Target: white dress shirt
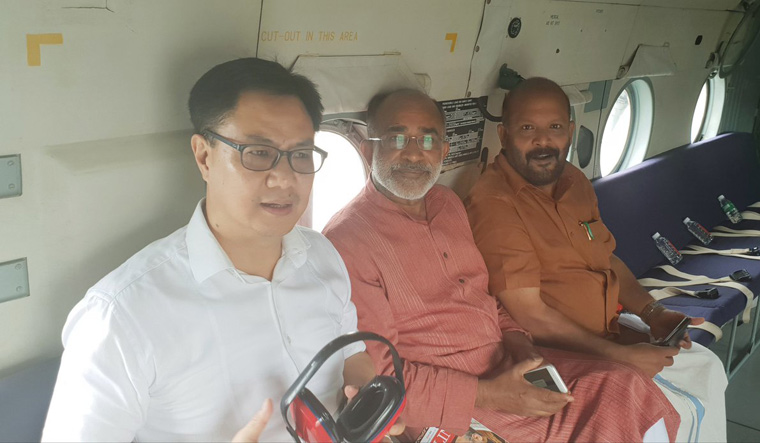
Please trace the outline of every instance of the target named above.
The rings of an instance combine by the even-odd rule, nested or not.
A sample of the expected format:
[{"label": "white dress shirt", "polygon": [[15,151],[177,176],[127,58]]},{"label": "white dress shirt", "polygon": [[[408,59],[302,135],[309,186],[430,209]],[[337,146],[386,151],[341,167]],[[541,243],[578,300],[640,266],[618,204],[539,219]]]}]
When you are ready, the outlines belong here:
[{"label": "white dress shirt", "polygon": [[[203,211],[205,200],[200,201],[188,225],[143,249],[92,287],[69,315],[62,334],[65,350],[43,434],[44,441],[227,441],[250,420],[266,398],[272,398],[276,409],[260,441],[291,441],[278,408],[282,395],[319,349],[335,337],[356,330],[356,310],[350,299],[349,277],[340,256],[328,240],[315,231],[297,226],[283,238],[283,253],[275,268],[272,281],[238,272],[209,229]],[[365,349],[360,341],[331,357],[307,386],[331,412],[335,410],[341,385],[344,359]]]}]

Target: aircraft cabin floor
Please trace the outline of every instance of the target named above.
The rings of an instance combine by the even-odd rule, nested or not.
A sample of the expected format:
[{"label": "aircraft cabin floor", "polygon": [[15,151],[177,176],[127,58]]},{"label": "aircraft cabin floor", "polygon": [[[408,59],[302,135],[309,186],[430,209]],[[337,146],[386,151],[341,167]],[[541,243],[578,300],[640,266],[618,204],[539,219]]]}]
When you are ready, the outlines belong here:
[{"label": "aircraft cabin floor", "polygon": [[[760,442],[760,352],[756,351],[746,363],[730,381],[726,394],[727,424],[727,436],[728,442]],[[721,359],[725,366],[725,361],[727,354],[728,336],[729,328],[724,327],[724,338],[710,347]],[[751,331],[750,324],[738,327],[736,341],[740,349],[744,349],[748,342]]]}]

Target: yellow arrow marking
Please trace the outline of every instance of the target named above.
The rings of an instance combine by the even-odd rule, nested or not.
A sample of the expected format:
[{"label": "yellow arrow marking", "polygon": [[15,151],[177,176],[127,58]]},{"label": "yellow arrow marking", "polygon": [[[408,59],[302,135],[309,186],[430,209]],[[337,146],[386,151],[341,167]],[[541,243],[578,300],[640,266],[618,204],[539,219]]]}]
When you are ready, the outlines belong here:
[{"label": "yellow arrow marking", "polygon": [[450,40],[451,42],[450,52],[454,52],[457,40],[458,33],[447,33],[445,37],[445,40]]},{"label": "yellow arrow marking", "polygon": [[52,34],[27,34],[27,61],[29,66],[41,66],[41,53],[40,46],[44,44],[49,45],[58,45],[63,44],[63,36],[59,33]]}]

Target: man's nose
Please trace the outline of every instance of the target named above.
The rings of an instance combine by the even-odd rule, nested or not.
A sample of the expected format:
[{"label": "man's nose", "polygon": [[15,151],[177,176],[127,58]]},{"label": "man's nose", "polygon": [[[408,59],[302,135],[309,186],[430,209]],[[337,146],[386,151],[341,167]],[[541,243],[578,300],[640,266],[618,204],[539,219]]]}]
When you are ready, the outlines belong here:
[{"label": "man's nose", "polygon": [[412,161],[417,161],[423,158],[423,152],[419,146],[416,138],[410,139],[406,147],[401,151],[401,157],[407,160]]},{"label": "man's nose", "polygon": [[287,188],[292,185],[295,179],[295,173],[289,165],[287,157],[284,154],[279,160],[275,167],[268,171],[267,182],[267,186],[271,188],[278,187],[283,188]]},{"label": "man's nose", "polygon": [[550,139],[549,131],[545,129],[536,129],[534,133],[534,145],[539,146],[546,146]]}]

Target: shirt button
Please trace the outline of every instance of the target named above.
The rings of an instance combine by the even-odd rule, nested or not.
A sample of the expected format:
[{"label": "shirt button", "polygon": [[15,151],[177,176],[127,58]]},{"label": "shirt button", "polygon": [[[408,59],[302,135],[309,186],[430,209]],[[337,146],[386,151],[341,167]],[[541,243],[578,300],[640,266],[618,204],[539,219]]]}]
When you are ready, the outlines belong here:
[{"label": "shirt button", "polygon": [[465,280],[460,278],[459,281],[460,283],[464,284],[465,282]]},{"label": "shirt button", "polygon": [[288,344],[292,344],[292,341],[290,336],[286,336],[286,340]]},{"label": "shirt button", "polygon": [[444,252],[443,255],[444,258],[448,258],[448,256],[447,252]]}]

